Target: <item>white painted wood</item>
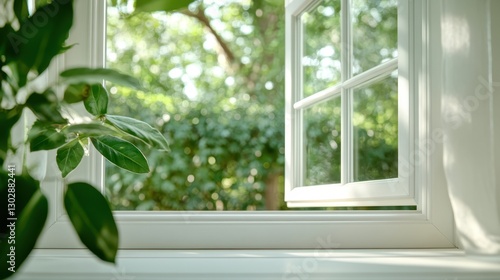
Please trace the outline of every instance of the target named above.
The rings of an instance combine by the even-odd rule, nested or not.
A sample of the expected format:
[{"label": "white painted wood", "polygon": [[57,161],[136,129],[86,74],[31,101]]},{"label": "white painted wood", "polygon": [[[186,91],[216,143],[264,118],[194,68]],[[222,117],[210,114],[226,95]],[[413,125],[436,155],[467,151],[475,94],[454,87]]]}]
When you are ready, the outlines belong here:
[{"label": "white painted wood", "polygon": [[[340,169],[341,184],[346,184],[352,181],[353,165],[353,140],[352,121],[353,111],[352,107],[353,102],[352,91],[350,88],[343,86],[341,90],[341,127],[340,131],[341,135],[341,171]],[[352,32],[351,0],[341,0],[341,82],[344,83],[352,78],[352,69],[351,65],[353,58]],[[337,191],[325,189],[322,190],[317,187],[307,188],[308,193],[316,196],[312,201],[307,198],[295,195],[304,184],[295,186],[289,196],[285,200],[289,207],[300,207],[300,205],[317,206],[326,206],[317,199],[322,199],[325,195],[328,196],[328,204],[338,201],[334,199]],[[350,199],[343,201],[353,201],[358,199],[351,199],[355,196],[350,196]],[[301,171],[305,175],[306,166],[304,166]],[[305,137],[306,133],[301,133],[301,137]],[[307,153],[300,153],[305,157]]]},{"label": "white painted wood", "polygon": [[295,110],[299,110],[308,108],[325,100],[334,98],[340,95],[341,94],[341,90],[344,88],[343,84],[338,84],[331,87],[325,89],[313,95],[311,95],[294,103],[293,107]]},{"label": "white painted wood", "polygon": [[421,66],[417,81],[418,89],[418,107],[415,111],[419,116],[415,121],[415,137],[409,140],[415,140],[415,151],[420,151],[425,155],[419,163],[415,172],[415,193],[421,193],[421,196],[416,196],[423,214],[427,216],[437,230],[456,244],[453,215],[448,193],[443,164],[443,132],[441,114],[441,79],[442,69],[441,65],[442,57],[441,35],[439,26],[441,17],[441,0],[434,0],[430,1],[422,1],[422,6],[416,5],[415,8],[424,10],[421,26],[422,40],[429,43],[429,48],[420,48],[415,54]]},{"label": "white painted wood", "polygon": [[500,278],[500,266],[495,262],[465,257],[460,250],[286,250],[278,251],[260,250],[226,251],[221,250],[213,251],[154,251],[132,250],[119,252],[116,266],[99,261],[84,250],[36,250],[22,269],[13,279],[20,280],[28,279],[49,280],[63,279],[65,280],[80,279],[108,280],[165,279],[306,279],[401,280],[450,280],[454,279],[467,280],[496,280]]},{"label": "white painted wood", "polygon": [[[321,203],[331,201],[330,205],[334,205],[338,202],[345,201],[342,206],[376,206],[379,199],[389,198],[393,201],[394,205],[416,205],[413,194],[410,194],[408,189],[402,188],[399,179],[388,179],[383,180],[356,182],[344,184],[333,184],[301,187],[297,187],[290,191],[288,196],[289,202],[292,206],[297,200],[298,205],[302,205],[299,207],[311,207],[318,204],[317,202],[321,201]],[[366,200],[371,200],[372,203],[366,205]],[[395,203],[398,197],[403,201]],[[318,193],[323,195],[318,199]]]},{"label": "white painted wood", "polygon": [[[415,150],[416,146],[413,140],[416,134],[415,119],[421,115],[415,114],[417,108],[420,104],[417,98],[420,95],[427,95],[426,91],[418,92],[419,88],[415,82],[421,75],[425,75],[426,73],[418,62],[415,55],[419,50],[429,48],[423,43],[423,39],[418,40],[414,40],[414,37],[422,36],[424,30],[418,25],[426,15],[426,11],[421,9],[425,2],[419,3],[417,6],[414,1],[400,0],[398,7],[398,57],[397,61],[398,79],[398,176],[400,187],[408,193],[408,196],[414,198],[418,210],[420,206],[418,197],[421,193],[415,193],[415,173],[414,161],[410,157],[410,151]],[[416,74],[418,69],[420,69],[420,73]],[[430,174],[422,174],[422,176],[427,176]]]},{"label": "white painted wood", "polygon": [[298,133],[302,130],[302,115],[296,113],[293,107],[294,103],[302,97],[302,79],[294,79],[301,76],[301,54],[296,51],[301,49],[302,38],[302,32],[296,32],[300,23],[298,17],[299,13],[307,7],[308,1],[298,0],[293,0],[286,6],[285,13],[285,54],[286,52],[285,62],[285,155],[286,161],[284,170],[285,174],[285,200],[297,182],[302,185],[304,180],[301,171],[301,164],[291,164],[301,162],[299,155],[303,153],[303,141],[302,137],[297,137]]},{"label": "white painted wood", "polygon": [[[188,211],[184,212],[146,212],[133,211],[115,213],[120,233],[120,248],[127,249],[257,249],[265,248],[274,249],[287,249],[291,248],[312,249],[325,245],[329,248],[449,248],[453,246],[448,237],[443,235],[426,216],[414,211],[379,211],[375,214],[371,211],[354,211],[338,212],[316,211],[272,212],[240,212],[218,213]],[[43,248],[83,248],[72,228],[67,228],[68,216],[64,216],[51,226],[52,234],[44,236]]]}]

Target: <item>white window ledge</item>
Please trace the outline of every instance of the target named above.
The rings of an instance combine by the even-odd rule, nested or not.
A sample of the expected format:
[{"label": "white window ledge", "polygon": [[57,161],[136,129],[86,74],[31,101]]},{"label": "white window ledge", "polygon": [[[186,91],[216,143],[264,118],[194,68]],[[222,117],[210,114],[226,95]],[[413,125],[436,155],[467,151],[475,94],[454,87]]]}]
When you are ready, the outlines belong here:
[{"label": "white window ledge", "polygon": [[377,279],[384,280],[397,279],[469,280],[500,279],[500,256],[494,260],[486,260],[467,257],[459,250],[386,250],[230,250],[128,250],[120,251],[116,266],[99,261],[84,250],[52,250],[44,249],[35,251],[15,279],[91,279],[95,280],[184,279],[290,279],[298,280],[307,279],[326,279],[330,280],[343,279]]}]

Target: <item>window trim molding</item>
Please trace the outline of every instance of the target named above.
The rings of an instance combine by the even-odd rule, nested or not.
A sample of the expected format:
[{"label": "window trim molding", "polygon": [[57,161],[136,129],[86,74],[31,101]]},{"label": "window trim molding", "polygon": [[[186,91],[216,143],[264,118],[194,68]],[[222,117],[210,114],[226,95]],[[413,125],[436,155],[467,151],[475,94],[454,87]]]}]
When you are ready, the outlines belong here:
[{"label": "window trim molding", "polygon": [[[380,248],[454,248],[453,217],[447,199],[446,185],[434,182],[435,174],[422,177],[422,206],[416,211],[350,211],[336,212],[314,211],[300,211],[280,212],[276,211],[242,212],[212,212],[190,211],[166,212],[125,211],[114,211],[120,234],[120,248],[127,249],[295,249]],[[64,67],[73,66],[86,59],[88,66],[98,67],[104,50],[103,37],[95,32],[105,27],[104,13],[105,1],[101,0],[76,1],[78,13],[72,35],[87,36],[91,37],[86,44],[76,46],[74,51],[79,51],[78,56],[68,54],[62,57],[58,65]],[[63,181],[56,178],[57,166],[53,165],[46,168],[51,176],[43,182],[43,189],[48,195],[51,206],[46,228],[37,244],[37,248],[83,248],[64,211],[62,203]],[[83,165],[83,169],[70,180],[91,180],[103,189],[103,183],[98,171],[102,166],[102,159],[96,158],[91,160],[87,158]],[[429,106],[430,91],[422,86],[419,103]],[[440,164],[435,152],[431,158],[426,158],[425,166],[420,169],[426,174],[432,170],[427,161],[432,160],[434,164]],[[429,128],[424,123],[419,126],[420,136],[425,138]],[[434,6],[436,1],[422,0],[423,10],[427,11],[429,2]],[[425,108],[419,108],[422,117],[429,117]],[[427,86],[426,81],[418,81]],[[49,162],[54,162],[49,154]],[[81,61],[74,62],[75,57]],[[288,68],[286,74],[289,79]]]}]

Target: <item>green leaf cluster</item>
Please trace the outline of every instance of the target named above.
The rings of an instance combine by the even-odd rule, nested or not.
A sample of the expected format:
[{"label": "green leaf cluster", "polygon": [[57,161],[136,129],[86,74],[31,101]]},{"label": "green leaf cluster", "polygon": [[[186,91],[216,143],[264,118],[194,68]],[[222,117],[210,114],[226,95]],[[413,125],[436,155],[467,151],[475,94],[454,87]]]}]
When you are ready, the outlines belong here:
[{"label": "green leaf cluster", "polygon": [[[0,129],[2,133],[0,140],[0,163],[5,169],[0,170],[0,195],[3,202],[15,197],[15,205],[2,204],[3,216],[11,208],[15,207],[15,241],[9,241],[11,228],[2,225],[0,236],[0,251],[3,257],[14,250],[16,255],[15,268],[9,270],[9,263],[3,260],[0,266],[0,279],[10,277],[21,266],[32,250],[44,226],[48,213],[48,202],[40,187],[40,182],[32,178],[26,166],[11,167],[9,155],[19,150],[24,153],[56,149],[56,162],[61,172],[61,177],[65,177],[77,168],[82,159],[89,151],[89,145],[94,145],[96,150],[116,166],[135,173],[149,173],[151,168],[144,154],[133,142],[139,141],[144,149],[157,148],[163,151],[170,150],[164,135],[143,121],[107,113],[111,98],[103,82],[133,90],[146,90],[139,80],[115,70],[109,69],[75,68],[62,71],[56,84],[46,85],[46,89],[34,92],[31,83],[46,71],[55,58],[74,46],[65,44],[73,24],[74,9],[73,0],[36,0],[34,13],[30,15],[27,0],[15,0],[4,2],[0,30]],[[118,231],[108,202],[96,188],[85,183],[75,183],[67,186],[64,196],[65,208],[82,243],[99,258],[114,263],[119,244]],[[30,111],[35,117],[34,123],[28,125],[22,149],[13,145],[12,132],[15,124],[25,124],[24,111]],[[65,107],[81,103],[91,117],[90,121],[74,123],[74,119],[89,119],[71,115]],[[60,88],[64,88],[64,97],[59,97],[56,93]],[[189,3],[175,4],[175,9],[184,7]]]},{"label": "green leaf cluster", "polygon": [[[109,96],[107,89],[101,84],[85,84],[95,78],[88,79],[92,69],[80,68],[66,71],[60,74],[65,77],[71,77],[72,84],[66,85],[65,100],[59,102],[51,91],[47,91],[43,94],[32,94],[26,104],[35,114],[38,120],[31,128],[28,139],[31,151],[58,149],[56,160],[64,178],[77,167],[89,148],[87,143],[92,142],[97,150],[112,163],[119,167],[135,173],[149,173],[149,167],[146,159],[141,151],[126,139],[138,139],[151,146],[164,150],[168,150],[168,143],[161,133],[146,123],[132,118],[113,115],[107,115]],[[59,107],[65,103],[83,102],[88,113],[94,116],[93,122],[72,124],[61,115]],[[102,74],[101,78],[105,80],[111,80],[118,84],[126,85],[139,84],[133,78],[112,70],[101,71],[97,69]],[[71,76],[66,74],[71,70]]]},{"label": "green leaf cluster", "polygon": [[178,0],[174,1],[154,0],[135,0],[135,12],[151,12],[160,11],[169,12],[181,9],[186,7],[190,4],[196,0]]}]

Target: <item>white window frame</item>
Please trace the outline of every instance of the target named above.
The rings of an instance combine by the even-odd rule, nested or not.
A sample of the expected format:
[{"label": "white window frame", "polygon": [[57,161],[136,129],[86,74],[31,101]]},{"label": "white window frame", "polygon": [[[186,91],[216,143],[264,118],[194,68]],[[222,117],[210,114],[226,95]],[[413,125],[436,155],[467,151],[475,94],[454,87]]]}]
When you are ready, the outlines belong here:
[{"label": "white window frame", "polygon": [[[371,206],[396,206],[407,205],[418,206],[415,189],[415,179],[413,167],[408,165],[410,161],[410,151],[413,147],[409,140],[413,138],[415,114],[413,112],[417,101],[415,92],[419,89],[407,82],[413,80],[408,69],[417,69],[418,65],[410,56],[410,36],[415,30],[416,21],[409,6],[414,1],[398,0],[398,50],[399,56],[356,75],[352,75],[350,69],[352,50],[350,0],[341,0],[342,66],[342,81],[310,96],[302,97],[303,79],[301,59],[303,55],[303,31],[301,15],[315,8],[323,0],[291,0],[286,8],[287,34],[294,34],[286,38],[287,54],[286,60],[288,72],[286,88],[286,134],[285,200],[289,207]],[[380,180],[353,182],[352,178],[353,154],[351,111],[353,90],[388,75],[398,69],[398,178]],[[304,186],[305,157],[304,152],[304,130],[302,118],[303,110],[321,103],[332,98],[341,98],[341,183],[310,186]]]},{"label": "white window frame", "polygon": [[[113,212],[119,227],[121,249],[300,249],[365,248],[455,248],[453,218],[442,171],[429,173],[440,168],[439,145],[438,152],[425,153],[416,170],[415,200],[419,203],[416,211],[298,211],[214,212],[194,211],[160,212],[136,211],[119,211]],[[67,67],[80,66],[100,67],[104,64],[105,42],[105,0],[75,1],[75,19],[69,42],[80,42],[75,47],[61,57],[51,66],[49,74],[55,79],[59,71]],[[83,248],[62,205],[63,182],[59,177],[59,172],[54,159],[54,154],[49,154],[46,179],[41,184],[49,198],[50,211],[45,230],[37,245],[38,248]],[[418,123],[415,127],[415,143],[423,143],[438,120],[430,119],[430,105],[428,61],[427,46],[423,43],[414,54],[422,65],[413,83],[418,92]],[[91,151],[91,156],[84,159],[78,171],[73,173],[68,181],[80,180],[89,182],[104,190],[103,175],[103,159]],[[419,36],[428,37],[428,7],[433,0],[409,1],[415,5],[415,14],[422,17],[422,25],[416,26]],[[290,78],[290,69],[286,69],[287,80]]]}]

